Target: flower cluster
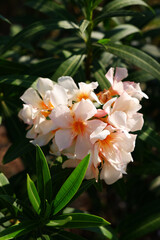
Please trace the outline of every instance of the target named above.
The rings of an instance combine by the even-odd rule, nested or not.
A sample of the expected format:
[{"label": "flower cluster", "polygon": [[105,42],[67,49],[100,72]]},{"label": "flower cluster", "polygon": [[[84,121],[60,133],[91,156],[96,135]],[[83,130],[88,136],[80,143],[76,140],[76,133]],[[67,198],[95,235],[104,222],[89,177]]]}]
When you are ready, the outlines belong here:
[{"label": "flower cluster", "polygon": [[89,166],[86,173],[86,179],[94,178],[98,179],[100,173],[100,179],[104,179],[107,184],[111,184],[118,180],[126,171],[127,164],[132,161],[131,153],[134,149],[136,136],[135,134],[130,133],[141,129],[143,125],[143,118],[142,114],[137,112],[141,109],[140,101],[142,97],[149,98],[141,90],[139,84],[133,82],[121,81],[128,76],[126,68],[117,68],[114,75],[114,68],[110,68],[106,76],[111,85],[109,89],[105,89],[97,94],[93,91],[98,87],[98,82],[93,82],[88,84],[81,82],[77,86],[72,78],[68,76],[59,77],[57,84],[47,78],[38,78],[37,90],[30,88],[26,90],[20,99],[24,102],[23,109],[19,112],[19,116],[29,127],[26,137],[32,139],[31,142],[34,144],[45,145],[52,140],[50,151],[53,155],[58,155],[62,154],[67,156],[68,160],[63,163],[63,167],[75,167],[89,152],[91,156]]}]

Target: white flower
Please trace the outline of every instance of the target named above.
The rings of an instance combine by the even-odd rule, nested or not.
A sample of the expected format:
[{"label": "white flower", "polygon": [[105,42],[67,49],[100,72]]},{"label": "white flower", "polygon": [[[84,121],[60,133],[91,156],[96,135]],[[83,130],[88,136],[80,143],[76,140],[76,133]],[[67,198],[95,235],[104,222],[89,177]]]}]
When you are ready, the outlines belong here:
[{"label": "white flower", "polygon": [[59,84],[65,88],[67,92],[68,96],[70,100],[70,104],[71,106],[72,102],[78,102],[82,100],[82,99],[87,100],[85,99],[90,99],[91,101],[96,102],[99,104],[101,104],[98,98],[94,92],[94,90],[98,87],[98,83],[96,82],[92,82],[88,84],[87,84],[83,82],[78,83],[79,89],[72,78],[68,76],[63,76],[58,79],[58,84]]}]

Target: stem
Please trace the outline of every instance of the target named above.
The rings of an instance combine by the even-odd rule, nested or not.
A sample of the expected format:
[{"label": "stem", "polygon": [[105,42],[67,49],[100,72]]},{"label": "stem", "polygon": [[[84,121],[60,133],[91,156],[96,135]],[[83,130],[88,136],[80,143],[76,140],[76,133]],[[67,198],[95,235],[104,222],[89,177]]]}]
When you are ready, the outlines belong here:
[{"label": "stem", "polygon": [[91,68],[93,55],[92,48],[91,35],[93,28],[93,23],[92,19],[93,15],[93,10],[91,10],[89,16],[90,25],[88,27],[88,37],[86,43],[87,54],[85,66],[86,79],[89,80],[90,80],[91,76]]}]

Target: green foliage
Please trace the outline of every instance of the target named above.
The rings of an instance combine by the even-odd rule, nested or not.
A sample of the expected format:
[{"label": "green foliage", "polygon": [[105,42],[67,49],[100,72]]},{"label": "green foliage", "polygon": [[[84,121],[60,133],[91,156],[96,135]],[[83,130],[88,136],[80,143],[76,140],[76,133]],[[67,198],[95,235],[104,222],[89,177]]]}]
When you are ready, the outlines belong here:
[{"label": "green foliage", "polygon": [[[10,184],[3,174],[0,174],[0,190],[2,189],[7,195],[0,194],[0,200],[7,207],[10,212],[11,216],[8,218],[10,219],[14,217],[19,223],[13,225],[0,232],[0,239],[4,240],[9,239],[26,235],[30,236],[33,234],[38,237],[43,239],[43,234],[47,233],[48,229],[52,229],[52,233],[58,236],[62,236],[57,233],[57,229],[64,228],[83,228],[87,226],[90,227],[108,225],[109,223],[100,217],[88,214],[80,213],[73,213],[53,216],[56,214],[63,208],[68,204],[78,190],[82,182],[89,163],[90,156],[88,155],[83,159],[77,167],[68,178],[62,186],[56,195],[54,200],[52,197],[52,185],[50,171],[48,166],[47,161],[42,151],[39,146],[37,146],[36,157],[37,179],[37,189],[35,183],[31,179],[29,175],[27,175],[27,190],[28,198],[31,205],[27,210],[20,200],[17,206],[13,203],[18,199],[11,198],[4,189],[4,186]],[[30,217],[28,217],[28,212],[26,216],[26,210],[30,212]],[[4,220],[2,218],[2,224],[6,219],[5,217]],[[45,226],[44,231],[40,229]],[[83,190],[87,189],[83,187]]]},{"label": "green foliage", "polygon": [[[0,21],[2,25],[2,33],[0,37],[0,120],[7,128],[8,134],[12,143],[3,158],[4,165],[21,156],[27,170],[9,180],[0,172],[0,239],[36,239],[40,240],[59,239],[84,239],[86,238],[64,230],[64,228],[80,228],[93,232],[92,239],[109,239],[116,240],[117,236],[122,240],[142,239],[148,236],[152,239],[158,239],[157,231],[160,227],[160,211],[158,203],[160,196],[160,186],[159,182],[160,164],[159,152],[160,146],[159,108],[160,76],[160,66],[159,29],[160,7],[151,1],[133,0],[115,0],[111,1],[99,0],[61,0],[57,1],[49,0],[29,0],[21,7],[17,6],[17,13],[22,12],[19,16],[12,15],[8,17],[3,11],[3,5],[0,17]],[[144,101],[143,113],[147,122],[138,136],[135,152],[133,154],[134,163],[130,165],[127,171],[128,175],[106,190],[104,185],[102,195],[93,187],[94,179],[83,181],[89,160],[89,155],[84,159],[71,174],[70,169],[62,169],[61,165],[55,157],[49,160],[49,166],[41,149],[37,146],[35,158],[35,147],[25,138],[26,127],[17,117],[22,104],[19,98],[27,88],[35,86],[38,77],[47,77],[56,82],[60,76],[73,76],[76,82],[83,81],[98,81],[101,90],[110,88],[110,84],[105,75],[109,67],[126,67],[130,71],[126,81],[140,82],[149,97],[149,101]],[[105,220],[97,216],[86,213],[62,213],[63,208],[82,194],[85,190],[91,198],[91,210],[97,214],[101,213],[108,218],[108,213],[114,225],[114,231]],[[29,173],[26,185],[26,171]],[[43,151],[48,152],[47,146]],[[6,0],[7,7],[10,1]],[[107,195],[102,196],[107,190]]]}]

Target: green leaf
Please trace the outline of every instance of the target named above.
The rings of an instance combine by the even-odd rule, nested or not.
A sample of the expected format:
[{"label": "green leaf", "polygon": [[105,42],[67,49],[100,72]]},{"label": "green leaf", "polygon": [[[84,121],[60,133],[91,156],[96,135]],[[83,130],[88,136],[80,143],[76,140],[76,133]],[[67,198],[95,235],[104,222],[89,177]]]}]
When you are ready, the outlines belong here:
[{"label": "green leaf", "polygon": [[75,23],[67,21],[57,21],[52,19],[50,20],[46,20],[35,22],[32,24],[23,29],[23,30],[14,36],[0,51],[1,54],[4,53],[12,47],[18,44],[23,41],[25,41],[32,38],[44,33],[48,32],[54,29],[77,29],[79,28]]},{"label": "green leaf", "polygon": [[67,231],[60,231],[56,234],[57,233],[53,234],[54,240],[85,240],[87,239],[80,236]]},{"label": "green leaf", "polygon": [[107,89],[108,89],[112,86],[111,85],[109,81],[105,76],[106,72],[104,70],[101,62],[96,62],[94,65],[94,76],[95,78],[98,82],[102,90]]},{"label": "green leaf", "polygon": [[124,10],[116,10],[112,11],[101,12],[101,14],[100,14],[95,18],[93,22],[94,22],[94,25],[96,25],[100,22],[112,17],[123,16],[133,16],[138,17],[136,16],[143,15],[141,13],[132,11]]},{"label": "green leaf", "polygon": [[9,185],[9,181],[8,180],[3,173],[0,173],[0,193],[2,191],[5,195],[7,193],[7,189]]},{"label": "green leaf", "polygon": [[12,23],[6,18],[0,14],[0,18],[1,20],[6,22],[10,24]]},{"label": "green leaf", "polygon": [[42,237],[38,237],[37,240],[51,240],[52,238],[48,235],[42,235]]},{"label": "green leaf", "polygon": [[160,138],[159,134],[154,131],[154,129],[153,129],[146,124],[145,124],[139,136],[138,135],[139,139],[141,139],[143,141],[147,142],[148,144],[152,146],[157,147],[157,149],[160,149]]},{"label": "green leaf", "polygon": [[37,190],[34,183],[30,178],[28,174],[27,175],[27,190],[29,199],[33,207],[37,214],[41,213],[40,212],[40,205],[41,203],[40,198],[38,194]]},{"label": "green leaf", "polygon": [[91,186],[95,183],[95,179],[88,179],[90,180],[83,181],[83,182],[80,187],[79,189],[72,199],[72,201],[73,201],[85,191]]},{"label": "green leaf", "polygon": [[81,24],[79,28],[82,33],[84,33],[86,29],[90,23],[88,20],[84,19]]},{"label": "green leaf", "polygon": [[101,226],[99,227],[87,228],[83,230],[86,230],[91,231],[97,233],[98,235],[102,235],[100,237],[100,239],[104,240],[102,239],[106,240],[106,238],[110,240],[118,240],[118,239],[115,232],[110,228],[112,227],[108,226],[103,227],[105,226]]},{"label": "green leaf", "polygon": [[43,204],[46,198],[50,204],[51,201],[52,199],[52,184],[50,172],[47,161],[40,147],[37,144],[36,151],[36,162],[37,180],[37,186],[38,192],[42,203],[43,201]]},{"label": "green leaf", "polygon": [[26,153],[28,153],[28,152],[33,150],[34,148],[34,147],[30,142],[29,144],[29,140],[24,137],[23,137],[21,138],[20,138],[14,143],[10,146],[5,155],[3,159],[3,163],[5,164],[10,162],[17,158],[22,156]]},{"label": "green leaf", "polygon": [[37,224],[35,221],[26,221],[22,223],[20,223],[18,224],[10,227],[1,232],[0,233],[0,240],[9,240],[14,238],[17,237],[27,234],[29,232],[30,232],[35,229],[35,228]]},{"label": "green leaf", "polygon": [[60,189],[56,196],[54,201],[53,202],[53,208],[54,206],[53,213],[54,215],[58,213],[61,209],[65,207],[66,205],[73,197],[78,190],[82,182],[84,177],[89,163],[90,155],[87,155],[79,164],[76,168],[67,179]]},{"label": "green leaf", "polygon": [[[114,41],[118,41],[122,39],[131,34],[138,32],[141,32],[139,31],[141,30],[136,27],[130,24],[121,24],[117,26],[112,30],[107,32],[106,37],[111,39],[112,43]],[[101,42],[103,43],[101,44],[107,44],[105,43]],[[100,41],[99,43],[101,43]]]},{"label": "green leaf", "polygon": [[59,4],[49,0],[38,0],[40,1],[30,0],[32,1],[28,1],[24,4],[34,9],[46,14],[47,15],[51,17],[55,18],[55,16],[59,16],[63,19],[67,19],[69,18],[70,20],[71,16],[71,13],[70,15],[62,4]]},{"label": "green leaf", "polygon": [[68,222],[62,227],[67,228],[85,228],[101,226],[111,224],[104,219],[98,216],[93,215],[89,214],[81,213],[67,213],[69,214],[65,214],[58,217],[57,219],[62,219],[68,217],[66,216],[70,216],[72,218],[71,221]]},{"label": "green leaf", "polygon": [[104,45],[103,45],[107,51],[123,59],[132,64],[137,66],[152,75],[156,78],[160,80],[160,66],[158,62],[151,57],[145,53],[135,48],[124,45],[114,44],[108,43],[110,44]]},{"label": "green leaf", "polygon": [[146,82],[154,79],[154,77],[148,73],[142,70],[138,71],[137,71],[130,74],[129,75],[127,78],[127,81],[140,82]]},{"label": "green leaf", "polygon": [[62,76],[74,76],[74,75],[77,71],[78,69],[81,65],[84,59],[85,55],[83,55],[79,54],[81,55],[76,55],[72,56],[62,63],[58,68],[55,73],[52,77],[51,79],[54,81],[57,81],[58,78]]},{"label": "green leaf", "polygon": [[2,75],[15,74],[19,74],[23,73],[23,72],[28,70],[28,67],[26,65],[19,63],[17,63],[15,62],[2,59],[0,59],[0,74]]},{"label": "green leaf", "polygon": [[20,209],[16,204],[16,200],[12,197],[8,195],[3,195],[1,194],[0,196],[0,200],[9,211],[12,215],[14,217],[16,217],[18,212]]},{"label": "green leaf", "polygon": [[17,86],[27,88],[31,87],[37,79],[38,78],[37,76],[25,75],[17,75],[11,74],[13,75],[8,75],[0,76],[0,84],[4,84]]},{"label": "green leaf", "polygon": [[119,228],[120,233],[121,231],[121,240],[134,240],[139,239],[147,234],[159,229],[160,227],[160,210],[159,201],[152,201],[151,203],[143,206],[139,211],[135,213],[130,215],[120,223]]},{"label": "green leaf", "polygon": [[150,8],[150,6],[145,2],[141,0],[115,0],[110,2],[104,7],[104,11],[107,11],[105,10],[109,11],[116,10],[126,7],[134,5],[140,5]]},{"label": "green leaf", "polygon": [[73,219],[71,218],[73,217],[69,216],[61,220],[58,219],[57,221],[57,219],[51,220],[46,224],[46,226],[51,227],[59,227],[64,225]]}]

